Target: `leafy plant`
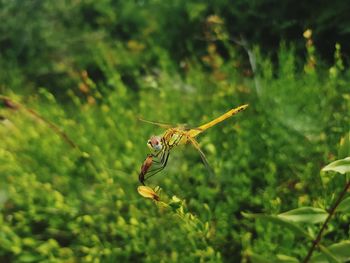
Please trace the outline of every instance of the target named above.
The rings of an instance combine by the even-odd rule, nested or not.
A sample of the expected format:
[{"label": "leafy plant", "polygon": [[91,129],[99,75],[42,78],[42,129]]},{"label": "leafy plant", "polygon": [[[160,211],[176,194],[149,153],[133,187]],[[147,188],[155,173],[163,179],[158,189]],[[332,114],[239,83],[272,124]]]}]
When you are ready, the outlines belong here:
[{"label": "leafy plant", "polygon": [[[349,207],[349,199],[350,197],[344,198],[350,188],[350,181],[348,180],[345,184],[344,188],[336,198],[333,204],[328,211],[319,208],[309,207],[302,207],[285,212],[274,216],[268,215],[251,214],[243,213],[244,216],[248,218],[262,219],[288,228],[296,235],[299,235],[309,241],[312,241],[312,244],[306,255],[302,262],[347,262],[350,258],[350,240],[344,240],[338,243],[334,243],[326,247],[321,244],[321,238],[331,219],[337,211],[345,213],[350,212]],[[350,172],[350,157],[335,161],[326,166],[321,170],[325,171],[331,171],[343,174]],[[300,224],[316,224],[321,222],[322,224],[316,236],[309,233],[300,226]],[[299,262],[297,258],[280,256],[279,258],[276,258],[276,262]],[[253,262],[268,262],[268,260],[260,256],[253,254],[250,255]],[[316,248],[320,249],[320,253],[312,257]]]}]

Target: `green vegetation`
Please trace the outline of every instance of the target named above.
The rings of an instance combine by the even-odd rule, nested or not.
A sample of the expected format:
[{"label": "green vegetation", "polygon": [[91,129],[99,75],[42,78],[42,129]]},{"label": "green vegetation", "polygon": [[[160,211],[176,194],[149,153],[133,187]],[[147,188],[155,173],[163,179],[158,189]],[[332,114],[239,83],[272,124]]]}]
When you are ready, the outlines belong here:
[{"label": "green vegetation", "polygon": [[[280,37],[269,43],[267,29],[258,22],[266,16],[256,16],[266,7],[241,0],[230,7],[224,0],[210,5],[197,1],[174,1],[170,4],[155,0],[143,1],[31,1],[0,1],[0,51],[0,262],[300,262],[305,258],[337,199],[349,180],[350,132],[350,73],[340,43],[320,53],[313,39],[327,31],[326,25],[336,10],[342,10],[339,3],[328,13],[319,6],[323,16],[314,21],[305,17],[303,25],[293,26],[294,18],[285,18],[284,23],[271,24],[271,33]],[[250,105],[246,110],[205,132],[198,139],[216,175],[209,176],[196,150],[189,145],[172,151],[167,167],[147,182],[151,187],[160,186],[160,202],[145,199],[137,193],[139,168],[149,151],[146,145],[149,136],[162,133],[162,128],[140,122],[138,118],[173,124],[184,123],[194,126],[204,123],[234,107],[246,103]],[[349,246],[350,196],[345,190],[343,200],[332,215],[313,254],[312,262],[345,262],[350,259]],[[270,11],[279,22],[288,9],[278,5]],[[349,23],[344,22],[332,37],[347,33]],[[247,8],[253,12],[239,15],[239,7]],[[248,37],[249,27],[256,27],[255,35]],[[299,33],[292,37],[288,34],[290,27]],[[230,21],[236,21],[237,28],[230,28]],[[328,53],[333,53],[333,60],[329,62]],[[341,23],[343,15],[338,16],[336,22]],[[260,19],[251,21],[251,15]]]}]

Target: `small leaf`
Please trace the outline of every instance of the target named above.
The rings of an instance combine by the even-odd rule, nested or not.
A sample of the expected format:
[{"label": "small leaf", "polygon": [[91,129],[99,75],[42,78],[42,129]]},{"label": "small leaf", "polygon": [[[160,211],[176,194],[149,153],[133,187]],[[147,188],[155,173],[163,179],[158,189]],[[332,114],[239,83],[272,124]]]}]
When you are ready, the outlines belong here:
[{"label": "small leaf", "polygon": [[299,260],[293,257],[281,254],[277,254],[276,257],[277,255],[277,261],[274,262],[285,263],[298,263],[299,261]]},{"label": "small leaf", "polygon": [[348,197],[343,200],[342,200],[337,209],[338,212],[350,212],[350,196]]},{"label": "small leaf", "polygon": [[178,196],[173,196],[171,200],[168,205],[174,210],[175,210],[179,209],[182,205],[182,200],[177,197]]},{"label": "small leaf", "polygon": [[159,201],[160,200],[159,197],[155,191],[151,188],[147,186],[139,186],[137,189],[140,195],[146,198],[148,198],[152,199],[156,201]]},{"label": "small leaf", "polygon": [[308,239],[312,239],[312,237],[304,230],[299,226],[293,222],[286,220],[285,219],[274,215],[256,214],[251,214],[242,212],[242,215],[247,218],[260,219],[268,221],[281,226],[285,227],[289,229],[295,234],[301,236],[307,237]]},{"label": "small leaf", "polygon": [[347,158],[335,161],[329,164],[322,169],[322,171],[332,171],[337,172],[343,174],[350,172],[350,157],[347,157]]},{"label": "small leaf", "polygon": [[36,262],[40,261],[41,257],[38,255],[28,253],[25,253],[21,254],[18,258],[18,260],[21,262]]},{"label": "small leaf", "polygon": [[328,215],[328,213],[324,210],[319,208],[309,207],[302,207],[300,208],[294,209],[284,213],[278,215],[278,217],[282,218],[286,220],[301,223],[317,223],[324,222]]}]

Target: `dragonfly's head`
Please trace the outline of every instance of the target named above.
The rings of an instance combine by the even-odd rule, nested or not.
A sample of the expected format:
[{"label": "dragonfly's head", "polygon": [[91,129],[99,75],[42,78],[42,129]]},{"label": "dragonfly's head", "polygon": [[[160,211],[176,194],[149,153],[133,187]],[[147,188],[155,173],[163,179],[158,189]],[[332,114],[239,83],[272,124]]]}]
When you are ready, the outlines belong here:
[{"label": "dragonfly's head", "polygon": [[157,151],[160,151],[162,149],[162,145],[161,138],[160,136],[153,136],[148,140],[147,145],[150,149]]}]

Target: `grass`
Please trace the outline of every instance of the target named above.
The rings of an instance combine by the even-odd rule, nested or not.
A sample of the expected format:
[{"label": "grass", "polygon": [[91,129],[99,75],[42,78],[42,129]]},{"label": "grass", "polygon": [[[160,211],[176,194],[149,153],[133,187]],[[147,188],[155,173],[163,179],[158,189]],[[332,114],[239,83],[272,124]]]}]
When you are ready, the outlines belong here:
[{"label": "grass", "polygon": [[[277,254],[289,255],[302,259],[309,247],[290,231],[259,220],[255,222],[243,217],[241,212],[277,214],[301,206],[329,207],[333,193],[344,183],[342,178],[333,178],[325,188],[321,181],[320,170],[324,165],[337,158],[339,140],[349,132],[349,98],[347,89],[349,72],[339,65],[339,56],[330,70],[320,63],[305,71],[303,61],[297,59],[293,49],[282,45],[277,64],[255,50],[258,62],[262,94],[256,94],[253,77],[242,77],[234,68],[235,60],[228,59],[209,66],[195,60],[186,62],[186,72],[179,70],[167,56],[160,52],[163,67],[147,72],[135,79],[137,92],[124,83],[111,62],[119,56],[111,50],[108,57],[99,56],[106,82],[94,82],[87,72],[82,72],[80,82],[67,90],[66,94],[54,95],[44,88],[35,93],[15,92],[8,88],[3,89],[5,94],[58,126],[80,149],[72,147],[43,121],[25,110],[9,108],[4,102],[0,110],[1,122],[0,173],[2,177],[0,188],[0,260],[10,262],[213,262],[247,261],[253,251],[267,257]],[[166,123],[187,123],[192,126],[201,124],[244,102],[251,104],[247,110],[209,130],[198,139],[215,172],[216,177],[209,177],[196,151],[190,147],[183,147],[173,153],[165,170],[150,180],[152,186],[161,185],[163,198],[169,201],[174,194],[182,201],[182,216],[142,198],[137,192],[139,169],[148,151],[146,143],[150,135],[162,133],[162,129],[138,121],[138,117]],[[348,237],[344,225],[348,220],[348,214],[330,223],[335,232],[324,239],[327,244]],[[210,47],[207,55],[218,60],[222,59]],[[316,232],[316,226],[310,226],[309,231]]]}]

